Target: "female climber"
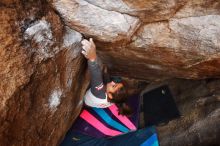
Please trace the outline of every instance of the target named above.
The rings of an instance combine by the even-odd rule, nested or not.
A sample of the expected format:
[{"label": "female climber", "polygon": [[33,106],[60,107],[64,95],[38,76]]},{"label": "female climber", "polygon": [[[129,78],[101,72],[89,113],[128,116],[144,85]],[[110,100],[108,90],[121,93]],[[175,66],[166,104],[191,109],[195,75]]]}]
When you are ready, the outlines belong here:
[{"label": "female climber", "polygon": [[131,110],[127,104],[126,105],[127,95],[126,82],[122,81],[120,77],[114,77],[110,78],[110,79],[106,85],[103,82],[103,76],[99,65],[97,61],[96,47],[94,43],[92,38],[90,38],[89,41],[85,39],[81,41],[82,45],[82,53],[88,61],[88,66],[91,76],[91,80],[90,85],[91,83],[91,88],[87,91],[84,97],[84,101],[87,106],[101,108],[105,108],[111,106],[113,102],[114,103],[119,107],[119,114],[126,115],[127,115],[131,114]]},{"label": "female climber", "polygon": [[118,77],[110,78],[106,85],[103,82],[103,78],[102,73],[97,61],[96,46],[91,38],[88,40],[82,40],[82,53],[88,61],[88,66],[91,76],[90,88],[87,91],[84,97],[84,101],[85,105],[82,110],[78,117],[75,121],[71,128],[66,135],[60,146],[123,146],[121,145],[130,146],[158,146],[158,143],[156,131],[154,127],[150,127],[143,129],[137,130],[138,117],[138,105],[139,101],[137,96],[132,100],[130,105],[136,105],[136,110],[132,110],[132,115],[130,107],[126,103],[129,98],[127,98],[127,91],[125,87],[127,84]]}]

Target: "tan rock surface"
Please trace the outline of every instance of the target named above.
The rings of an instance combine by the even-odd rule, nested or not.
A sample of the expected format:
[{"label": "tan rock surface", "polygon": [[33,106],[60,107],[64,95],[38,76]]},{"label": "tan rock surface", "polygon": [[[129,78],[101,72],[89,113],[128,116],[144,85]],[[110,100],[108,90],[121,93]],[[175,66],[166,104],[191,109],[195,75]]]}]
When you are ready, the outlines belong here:
[{"label": "tan rock surface", "polygon": [[116,11],[118,12],[127,14],[138,17],[142,20],[141,21],[149,23],[157,21],[161,21],[166,20],[172,17],[187,1],[185,0],[113,0],[109,1],[101,0],[85,0],[88,2],[92,4],[107,10],[112,11]]},{"label": "tan rock surface", "polygon": [[[112,71],[118,74],[130,76],[135,78],[150,79],[150,80],[157,76],[175,77],[184,78],[195,78],[220,77],[220,71],[218,68],[219,64],[220,42],[220,15],[208,15],[206,16],[194,17],[175,19],[171,19],[167,22],[160,22],[143,25],[132,38],[132,42],[119,47],[117,45],[113,46],[106,46],[105,49],[101,49],[101,57],[105,63],[112,67]],[[139,72],[133,74],[131,68]],[[117,60],[113,62],[109,60]]]},{"label": "tan rock surface", "polygon": [[112,42],[124,40],[128,40],[135,31],[139,25],[139,21],[137,18],[124,14],[112,11],[108,11],[95,6],[90,4],[87,2],[83,0],[78,0],[74,1],[68,0],[64,1],[60,0],[54,0],[53,4],[55,8],[61,15],[69,26],[70,26],[76,30],[81,32],[86,35],[93,37],[102,41],[108,42]]},{"label": "tan rock surface", "polygon": [[[85,61],[81,55],[79,55],[81,48],[73,44],[80,41],[82,37],[80,33],[74,31],[68,28],[64,29],[59,17],[44,3],[38,2],[25,3],[25,6],[18,2],[14,3],[8,3],[0,9],[0,61],[0,95],[1,99],[0,104],[0,145],[4,146],[9,145],[57,145],[59,141],[77,116],[81,108],[82,104],[81,99],[89,81],[85,77]],[[79,81],[82,83],[78,85]]]},{"label": "tan rock surface", "polygon": [[[194,1],[196,0],[188,1],[146,1],[142,0],[138,1],[107,1],[99,0],[95,1],[87,0],[81,0],[73,1],[69,0],[65,1],[59,1],[53,1],[54,6],[61,14],[61,16],[67,24],[81,32],[87,36],[92,36],[97,40],[102,60],[111,68],[112,73],[142,79],[157,80],[158,76],[163,79],[164,78],[176,77],[185,78],[196,78],[219,77],[220,72],[218,68],[219,64],[219,18],[219,1],[213,1],[208,4],[208,1]],[[152,23],[142,23],[142,26],[135,25],[130,29],[132,32],[131,34],[129,30],[127,37],[117,37],[120,32],[119,31],[127,32],[126,28],[122,30],[118,30],[126,25],[122,20],[118,22],[119,26],[113,23],[122,17],[120,16],[126,14],[138,17],[143,21],[144,21],[141,15],[142,11],[145,15],[149,15],[148,18]],[[138,70],[137,74],[133,74],[132,69]],[[133,36],[132,34],[137,29],[132,28],[140,26]],[[119,40],[131,40],[131,43]]]},{"label": "tan rock surface", "polygon": [[174,16],[176,18],[190,17],[197,16],[214,15],[219,15],[220,13],[220,1],[216,0],[191,0],[186,2],[182,8],[178,11],[177,12]]}]

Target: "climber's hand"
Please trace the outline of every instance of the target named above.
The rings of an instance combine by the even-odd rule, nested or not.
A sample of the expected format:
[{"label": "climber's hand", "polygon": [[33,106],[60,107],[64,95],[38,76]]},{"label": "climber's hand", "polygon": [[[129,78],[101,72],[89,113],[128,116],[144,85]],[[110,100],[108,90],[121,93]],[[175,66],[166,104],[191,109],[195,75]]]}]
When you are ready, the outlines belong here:
[{"label": "climber's hand", "polygon": [[95,61],[96,57],[96,47],[94,43],[92,38],[90,38],[89,41],[85,39],[84,39],[81,41],[83,50],[82,50],[81,54],[82,53],[85,57],[86,58],[91,61]]}]

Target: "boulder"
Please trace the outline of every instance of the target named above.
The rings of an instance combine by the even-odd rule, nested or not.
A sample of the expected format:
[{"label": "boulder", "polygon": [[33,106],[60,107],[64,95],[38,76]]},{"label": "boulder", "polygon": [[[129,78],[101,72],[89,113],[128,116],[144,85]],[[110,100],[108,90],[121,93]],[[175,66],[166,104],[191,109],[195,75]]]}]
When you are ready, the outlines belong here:
[{"label": "boulder", "polygon": [[[220,61],[220,0],[135,0],[113,0],[109,1],[99,0],[94,1],[90,0],[38,0],[34,1],[2,0],[0,4],[0,95],[0,145],[59,145],[66,133],[77,117],[82,107],[82,100],[89,83],[89,77],[86,60],[81,54],[81,48],[80,41],[84,38],[93,37],[97,47],[97,53],[103,64],[107,65],[111,74],[121,76],[129,80],[132,88],[131,92],[138,91],[148,85],[166,81],[170,85],[182,117],[158,127],[158,132],[162,146],[179,145],[219,145],[219,93]],[[176,82],[172,80],[178,78]]]},{"label": "boulder", "polygon": [[66,132],[78,115],[82,106],[82,98],[88,84],[88,78],[86,78],[86,64],[85,60],[80,54],[81,49],[79,43],[82,38],[81,34],[67,27],[64,27],[60,19],[48,5],[39,1],[29,3],[25,1],[25,5],[19,2],[6,3],[2,6],[0,12],[0,21],[1,25],[0,32],[0,38],[1,42],[0,47],[0,94],[1,98],[0,105],[0,145],[57,145]]}]

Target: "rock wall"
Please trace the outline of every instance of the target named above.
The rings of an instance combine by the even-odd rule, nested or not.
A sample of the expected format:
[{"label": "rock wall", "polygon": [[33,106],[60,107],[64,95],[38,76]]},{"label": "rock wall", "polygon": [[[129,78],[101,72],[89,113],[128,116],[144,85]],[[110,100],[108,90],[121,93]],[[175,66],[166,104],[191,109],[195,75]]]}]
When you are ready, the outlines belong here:
[{"label": "rock wall", "polygon": [[86,75],[86,63],[83,57],[79,55],[81,49],[78,42],[83,38],[81,34],[63,25],[62,21],[49,5],[46,1],[0,1],[0,41],[0,95],[1,99],[0,104],[0,145],[4,146],[9,145],[23,146],[26,145],[56,145],[75,119],[80,111],[82,103],[81,99],[88,85],[88,78]]},{"label": "rock wall", "polygon": [[[135,1],[125,0],[114,0],[110,1],[98,0],[94,1],[90,0],[53,0],[52,4],[64,20],[66,24],[82,33],[88,37],[94,37],[98,43],[100,55],[104,63],[108,65],[113,74],[123,75],[124,76],[148,80],[155,80],[176,77],[180,78],[197,79],[212,77],[219,77],[220,73],[219,69],[220,29],[220,2],[217,0],[207,1],[209,0],[171,0],[167,1],[161,0],[139,0]],[[133,70],[137,71],[133,75]]]},{"label": "rock wall", "polygon": [[[108,65],[111,74],[120,75],[125,77],[144,80],[150,82],[172,78],[198,79],[213,78],[218,78],[220,74],[220,0],[153,0],[113,0],[109,1],[101,0],[38,0],[34,1],[30,0],[1,0],[0,5],[0,98],[0,145],[58,145],[64,135],[78,114],[81,108],[83,95],[88,85],[89,77],[86,70],[86,61],[80,54],[81,48],[79,43],[82,38],[93,37],[97,46],[98,54],[103,63]],[[202,124],[193,126],[198,130],[202,130],[201,125],[214,122],[212,129],[218,129],[215,126],[216,119],[212,121],[213,116],[218,117],[218,108],[209,115],[208,114],[202,119],[191,119],[201,121]],[[160,131],[163,145],[171,145],[169,140],[172,127],[168,127]],[[178,127],[175,140],[172,145],[179,144],[184,137],[190,133]],[[185,145],[193,145],[196,138],[191,138]],[[178,135],[180,131],[184,134]],[[216,134],[214,140],[218,138]],[[199,144],[203,143],[202,139]]]}]

